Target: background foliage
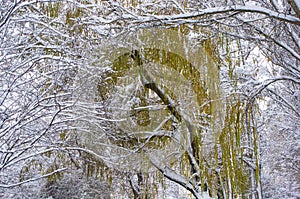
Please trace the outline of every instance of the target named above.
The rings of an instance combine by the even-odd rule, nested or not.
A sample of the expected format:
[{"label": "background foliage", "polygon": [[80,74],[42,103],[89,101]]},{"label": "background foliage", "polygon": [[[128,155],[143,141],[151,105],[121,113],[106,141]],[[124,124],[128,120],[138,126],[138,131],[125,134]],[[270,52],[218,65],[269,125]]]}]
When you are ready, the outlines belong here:
[{"label": "background foliage", "polygon": [[[175,197],[262,198],[299,198],[300,189],[299,180],[299,86],[300,80],[299,57],[299,40],[300,6],[297,0],[227,0],[185,1],[181,0],[137,1],[87,1],[79,0],[57,1],[5,1],[0,2],[0,186],[0,196],[6,198],[83,198],[150,198]],[[163,40],[155,40],[155,34],[137,40],[140,31],[155,30],[174,31],[176,36],[165,35]],[[151,45],[161,47],[154,49],[145,48],[150,40],[159,42]],[[194,63],[188,63],[196,59],[201,61]],[[165,50],[161,50],[163,42]]]}]

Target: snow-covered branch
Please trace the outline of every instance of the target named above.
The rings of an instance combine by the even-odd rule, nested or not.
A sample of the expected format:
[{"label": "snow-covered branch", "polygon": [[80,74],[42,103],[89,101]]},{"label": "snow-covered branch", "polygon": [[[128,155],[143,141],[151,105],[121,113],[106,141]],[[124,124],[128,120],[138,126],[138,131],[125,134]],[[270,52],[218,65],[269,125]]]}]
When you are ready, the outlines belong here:
[{"label": "snow-covered branch", "polygon": [[0,184],[0,188],[11,188],[25,184],[31,182],[39,180],[43,178],[46,178],[53,175],[64,171],[68,169],[66,168],[61,168],[59,169],[58,169],[49,173],[42,175],[39,177],[33,178],[26,180],[16,183],[12,184]]},{"label": "snow-covered branch", "polygon": [[247,6],[236,5],[232,6],[218,7],[203,9],[196,12],[183,14],[174,15],[170,16],[158,15],[150,17],[141,17],[140,20],[144,22],[157,21],[174,22],[178,20],[187,19],[189,19],[201,17],[208,15],[222,14],[231,12],[252,13],[264,14],[268,17],[274,18],[279,20],[298,25],[300,25],[300,19],[291,15],[288,15],[271,10],[263,7],[255,6]]},{"label": "snow-covered branch", "polygon": [[194,186],[189,180],[182,176],[178,174],[173,170],[161,164],[158,160],[153,157],[150,158],[152,164],[167,178],[172,181],[182,186],[191,192],[197,199],[201,199],[202,197],[200,191],[199,193],[199,188]]}]

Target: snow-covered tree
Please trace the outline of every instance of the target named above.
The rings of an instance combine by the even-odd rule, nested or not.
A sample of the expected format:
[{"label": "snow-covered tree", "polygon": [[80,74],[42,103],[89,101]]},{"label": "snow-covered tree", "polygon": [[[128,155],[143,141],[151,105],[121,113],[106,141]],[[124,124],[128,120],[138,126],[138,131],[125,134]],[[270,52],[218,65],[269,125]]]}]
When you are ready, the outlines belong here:
[{"label": "snow-covered tree", "polygon": [[[145,198],[164,197],[164,193],[185,190],[196,198],[203,198],[206,193],[214,198],[279,198],[283,197],[299,198],[299,85],[300,81],[299,60],[299,42],[300,6],[297,0],[228,0],[184,1],[180,0],[138,1],[97,1],[71,0],[65,1],[1,1],[0,7],[0,194],[9,198],[36,197],[80,197]],[[98,193],[95,189],[108,189],[112,192]]]}]

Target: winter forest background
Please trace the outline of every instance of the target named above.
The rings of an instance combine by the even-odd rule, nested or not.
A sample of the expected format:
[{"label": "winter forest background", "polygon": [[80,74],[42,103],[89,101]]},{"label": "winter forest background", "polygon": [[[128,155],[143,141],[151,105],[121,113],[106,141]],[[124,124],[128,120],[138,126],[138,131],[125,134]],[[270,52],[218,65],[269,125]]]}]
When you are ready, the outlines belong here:
[{"label": "winter forest background", "polygon": [[0,0],[0,198],[179,198],[183,199],[190,198],[258,198],[295,199],[300,198],[300,69],[299,65],[300,59],[300,2],[296,0],[132,0]]}]

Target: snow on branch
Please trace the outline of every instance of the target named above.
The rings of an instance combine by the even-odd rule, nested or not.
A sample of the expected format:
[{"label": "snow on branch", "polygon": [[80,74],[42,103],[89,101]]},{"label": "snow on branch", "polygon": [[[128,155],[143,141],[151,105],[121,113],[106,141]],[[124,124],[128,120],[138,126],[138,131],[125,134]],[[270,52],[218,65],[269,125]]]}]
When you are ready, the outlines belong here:
[{"label": "snow on branch", "polygon": [[151,157],[150,160],[153,166],[157,168],[166,178],[182,186],[188,190],[198,199],[202,198],[201,197],[201,194],[199,193],[199,189],[193,186],[194,185],[190,182],[184,177],[178,174],[173,170],[166,166],[161,165],[160,161],[156,159],[153,157]]},{"label": "snow on branch", "polygon": [[300,84],[300,81],[299,80],[292,77],[284,76],[276,78],[275,78],[268,81],[269,82],[263,83],[260,87],[260,88],[254,90],[250,96],[251,101],[252,100],[265,89],[270,85],[278,81],[283,81],[283,80],[287,81],[291,81],[297,84]]},{"label": "snow on branch", "polygon": [[187,19],[205,16],[205,15],[209,15],[225,13],[232,12],[241,12],[254,13],[258,13],[263,14],[272,18],[273,18],[287,22],[298,25],[300,25],[300,19],[291,15],[287,15],[283,13],[281,13],[265,8],[259,6],[255,6],[251,5],[252,6],[248,6],[234,5],[236,6],[231,6],[217,7],[204,9],[198,12],[182,14],[172,15],[173,16],[165,15],[155,16],[143,21],[151,21],[155,20],[159,21],[166,20],[171,20],[169,21],[176,20]]},{"label": "snow on branch", "polygon": [[40,179],[48,177],[57,173],[65,171],[68,168],[60,168],[62,169],[58,169],[52,172],[46,174],[39,177],[33,178],[27,180],[12,184],[0,184],[0,188],[10,188],[18,186],[24,184],[35,181],[40,180]]}]

